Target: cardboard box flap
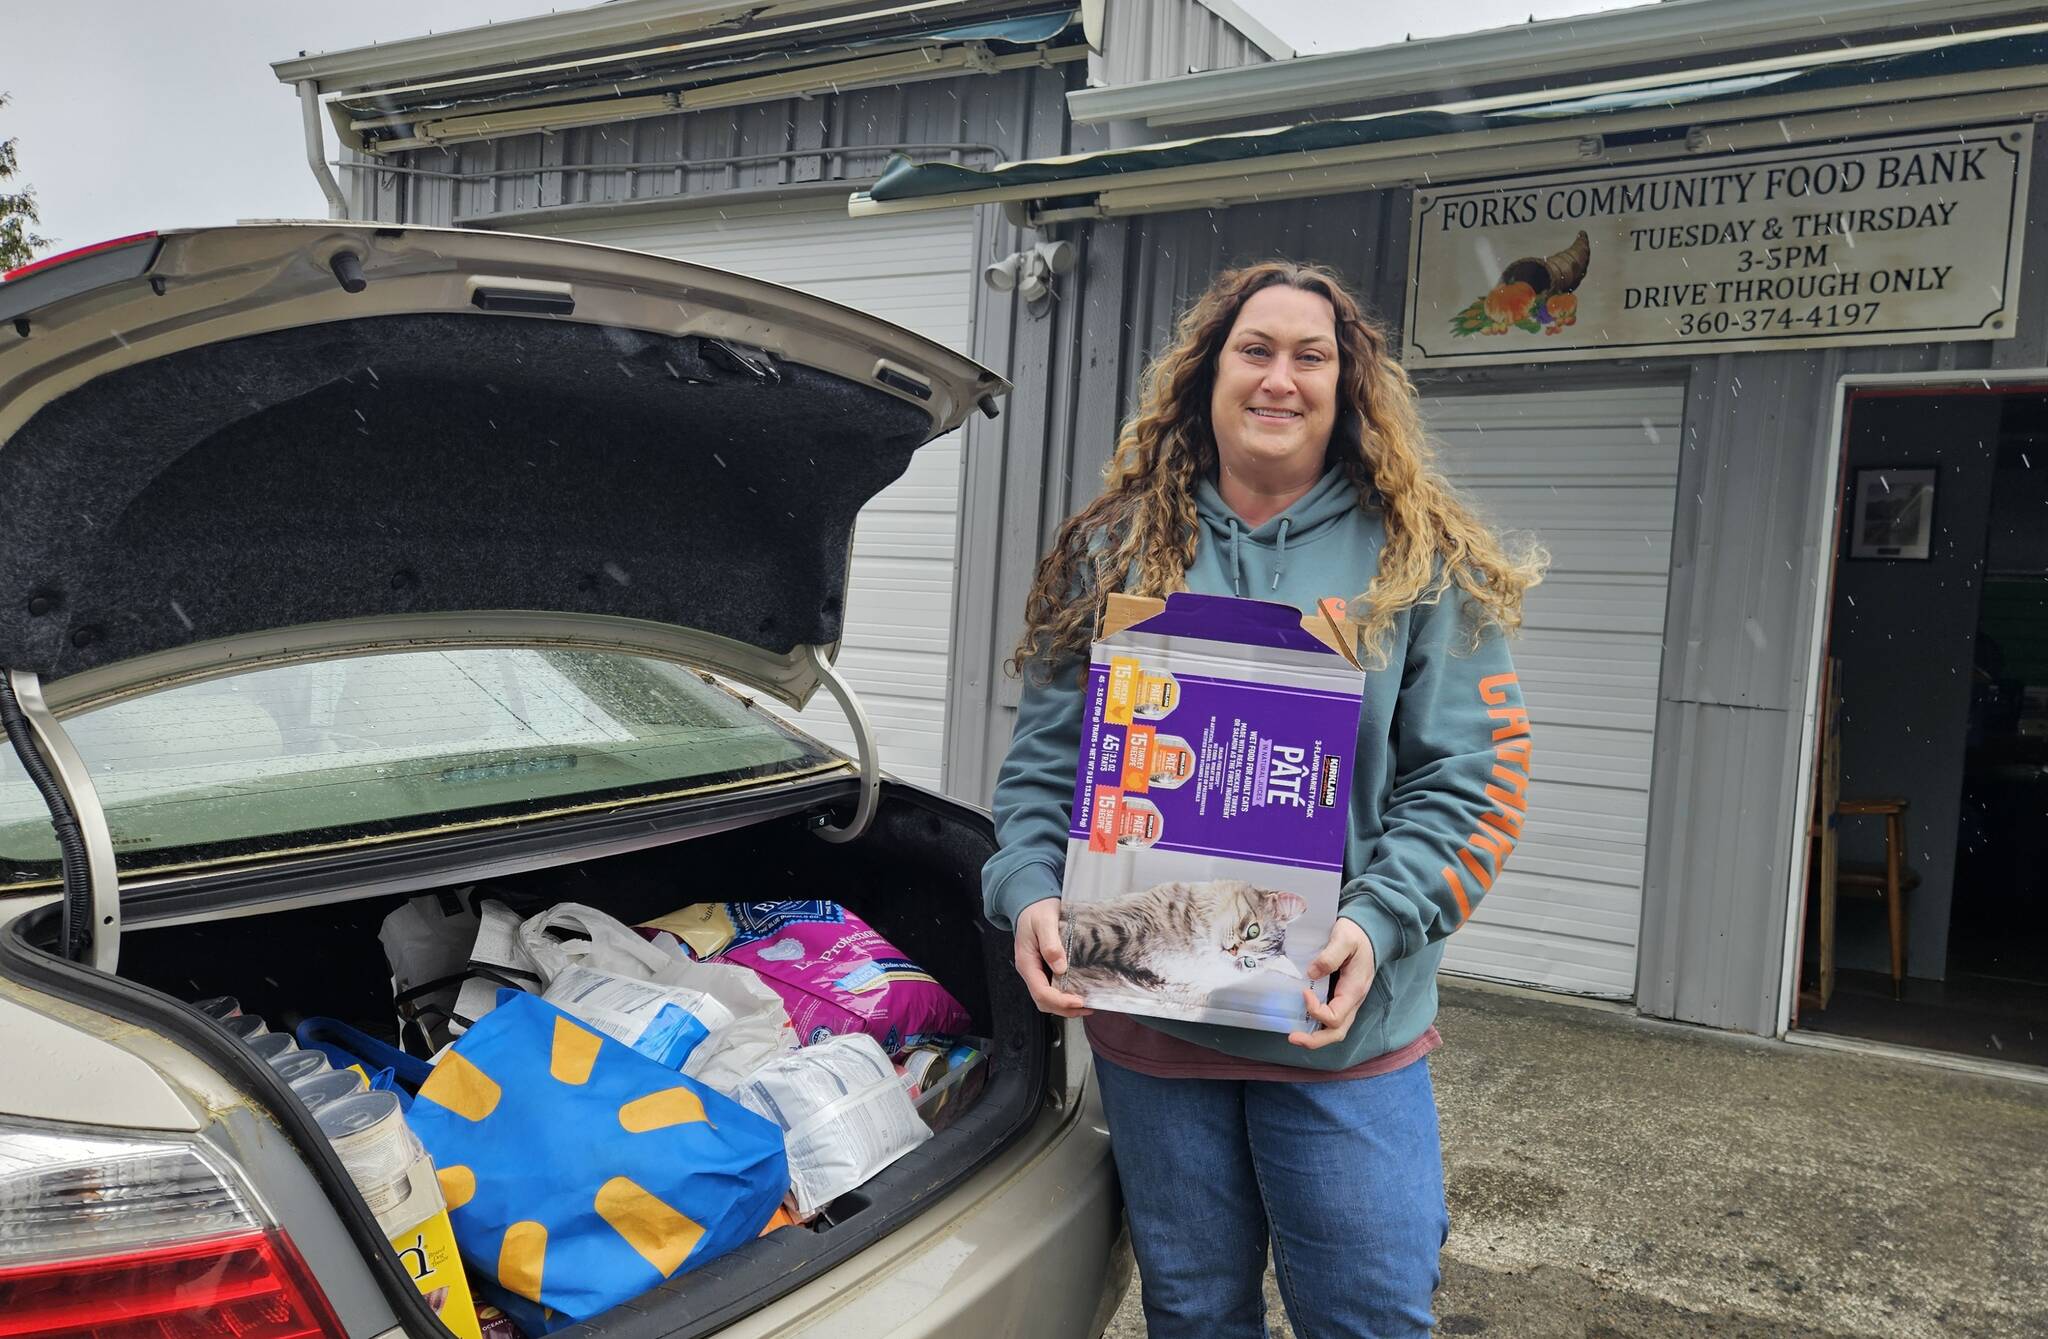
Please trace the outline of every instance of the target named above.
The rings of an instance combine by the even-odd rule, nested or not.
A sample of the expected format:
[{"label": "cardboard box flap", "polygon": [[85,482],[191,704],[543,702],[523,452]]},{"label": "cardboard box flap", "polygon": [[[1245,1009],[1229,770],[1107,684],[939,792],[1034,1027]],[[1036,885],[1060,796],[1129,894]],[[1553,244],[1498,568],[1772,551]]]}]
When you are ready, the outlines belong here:
[{"label": "cardboard box flap", "polygon": [[1177,591],[1165,600],[1114,592],[1108,596],[1100,636],[1105,638],[1131,629],[1159,635],[1179,635],[1290,649],[1334,651],[1356,668],[1358,624],[1344,613],[1345,601],[1334,598],[1321,600],[1316,614],[1304,616],[1291,604]]}]

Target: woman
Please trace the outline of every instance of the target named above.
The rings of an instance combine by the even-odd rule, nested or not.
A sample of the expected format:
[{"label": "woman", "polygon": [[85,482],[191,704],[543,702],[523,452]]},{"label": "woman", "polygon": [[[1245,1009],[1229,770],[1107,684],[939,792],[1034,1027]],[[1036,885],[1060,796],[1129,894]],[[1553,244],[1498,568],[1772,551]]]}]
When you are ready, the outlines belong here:
[{"label": "woman", "polygon": [[[1262,1279],[1270,1240],[1284,1303],[1301,1337],[1426,1335],[1447,1225],[1436,1111],[1425,1056],[1437,1045],[1435,977],[1443,939],[1470,916],[1520,832],[1529,765],[1528,721],[1504,641],[1519,625],[1522,594],[1541,577],[1541,551],[1510,555],[1432,470],[1411,384],[1337,276],[1318,268],[1272,261],[1220,275],[1180,323],[1174,343],[1148,370],[1140,411],[1122,430],[1103,493],[1064,525],[1038,570],[1014,667],[1026,678],[1020,714],[994,797],[999,850],[983,871],[987,914],[1016,935],[1016,965],[1041,1010],[1086,1022],[1129,1214],[1151,1339],[1264,1334]],[[1287,1035],[1093,1012],[1053,981],[1065,971],[1058,903],[1082,720],[1080,682],[1107,591],[1161,596],[1179,589],[1287,602],[1308,611],[1328,595],[1352,599],[1367,673],[1340,916],[1307,976],[1332,979],[1327,1004],[1307,996],[1316,1030]]]}]

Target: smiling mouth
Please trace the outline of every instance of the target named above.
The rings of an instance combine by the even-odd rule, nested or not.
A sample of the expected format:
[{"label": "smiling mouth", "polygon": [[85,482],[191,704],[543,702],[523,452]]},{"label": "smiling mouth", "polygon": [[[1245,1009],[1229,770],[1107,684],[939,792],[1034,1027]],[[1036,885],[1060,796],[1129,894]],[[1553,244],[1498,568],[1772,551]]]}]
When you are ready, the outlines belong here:
[{"label": "smiling mouth", "polygon": [[1253,407],[1247,411],[1254,416],[1273,421],[1290,421],[1302,417],[1297,411],[1272,408]]}]

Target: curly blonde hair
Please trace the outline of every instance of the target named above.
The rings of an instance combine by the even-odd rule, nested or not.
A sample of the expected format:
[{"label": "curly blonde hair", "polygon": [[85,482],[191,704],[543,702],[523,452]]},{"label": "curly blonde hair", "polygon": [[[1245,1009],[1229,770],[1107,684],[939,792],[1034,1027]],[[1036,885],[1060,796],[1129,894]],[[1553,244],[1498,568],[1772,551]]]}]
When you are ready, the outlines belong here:
[{"label": "curly blonde hair", "polygon": [[1519,629],[1524,593],[1541,580],[1548,556],[1533,544],[1511,552],[1441,476],[1420,419],[1415,388],[1388,349],[1387,337],[1333,272],[1319,266],[1272,260],[1220,273],[1180,319],[1172,344],[1145,370],[1139,410],[1121,429],[1101,494],[1061,525],[1052,548],[1041,559],[1025,606],[1026,629],[1007,668],[1049,677],[1056,666],[1085,659],[1110,591],[1162,597],[1181,588],[1199,537],[1196,485],[1217,472],[1218,455],[1208,418],[1219,355],[1247,299],[1264,288],[1283,285],[1322,296],[1334,309],[1339,355],[1338,406],[1325,464],[1345,469],[1364,508],[1383,508],[1387,535],[1377,570],[1354,603],[1364,607],[1360,641],[1370,664],[1385,666],[1394,621],[1409,607],[1438,600],[1454,585],[1469,598],[1474,642],[1491,625],[1510,635]]}]

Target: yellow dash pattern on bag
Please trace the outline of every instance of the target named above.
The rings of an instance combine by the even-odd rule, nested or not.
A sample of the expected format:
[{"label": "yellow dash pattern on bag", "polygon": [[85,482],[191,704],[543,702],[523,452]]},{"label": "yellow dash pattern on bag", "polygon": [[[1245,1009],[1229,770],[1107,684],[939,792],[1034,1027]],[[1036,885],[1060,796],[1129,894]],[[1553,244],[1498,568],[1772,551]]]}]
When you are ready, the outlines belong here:
[{"label": "yellow dash pattern on bag", "polygon": [[476,1190],[476,1179],[472,1170],[464,1166],[453,1166],[438,1169],[437,1177],[446,1206],[449,1210],[459,1209],[473,1198]]},{"label": "yellow dash pattern on bag", "polygon": [[459,1053],[450,1051],[441,1061],[421,1088],[419,1095],[473,1122],[483,1122],[495,1110],[502,1096],[501,1086]]},{"label": "yellow dash pattern on bag", "polygon": [[539,1222],[528,1220],[512,1224],[505,1231],[496,1271],[498,1282],[509,1291],[536,1303],[540,1300],[548,1236],[547,1228]]},{"label": "yellow dash pattern on bag", "polygon": [[624,1104],[619,1108],[619,1121],[622,1128],[630,1133],[638,1134],[690,1123],[708,1121],[703,1102],[695,1093],[686,1088],[679,1087],[653,1093]]},{"label": "yellow dash pattern on bag", "polygon": [[601,1037],[563,1018],[556,1020],[550,1064],[550,1076],[564,1084],[578,1086],[586,1084],[598,1057]]},{"label": "yellow dash pattern on bag", "polygon": [[593,1206],[597,1214],[664,1277],[673,1275],[703,1235],[703,1227],[624,1176],[609,1179],[596,1193]]}]

